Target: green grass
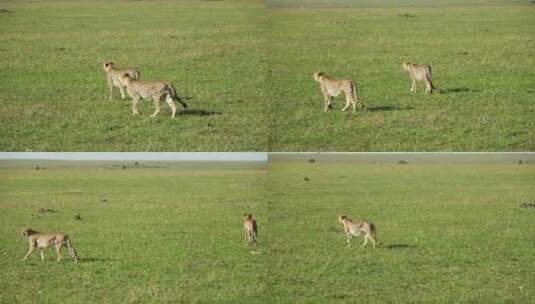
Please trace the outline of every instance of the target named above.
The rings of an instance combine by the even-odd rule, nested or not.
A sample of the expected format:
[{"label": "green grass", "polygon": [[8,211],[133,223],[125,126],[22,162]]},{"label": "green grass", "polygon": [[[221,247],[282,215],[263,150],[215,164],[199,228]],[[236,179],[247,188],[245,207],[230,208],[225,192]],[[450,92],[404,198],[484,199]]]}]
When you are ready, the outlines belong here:
[{"label": "green grass", "polygon": [[[59,1],[11,1],[0,4],[0,116],[2,132],[0,151],[429,151],[530,151],[535,149],[534,58],[535,6],[527,1],[428,1],[416,0],[394,1],[343,1],[339,0],[247,1]],[[148,117],[154,108],[151,102],[144,102],[141,118],[130,115],[130,102],[116,99],[108,103],[104,74],[99,64],[108,58],[123,66],[139,66],[144,79],[168,79],[176,85],[180,95],[189,97],[190,109],[171,121],[168,110],[156,119]],[[323,114],[318,86],[310,76],[318,68],[336,77],[352,77],[357,80],[362,96],[370,106],[370,111],[353,115],[340,113],[341,101],[339,96],[335,111]],[[399,65],[406,60],[432,64],[435,82],[445,93],[428,96],[408,93],[410,84]]]},{"label": "green grass", "polygon": [[[0,176],[0,257],[0,289],[0,303],[23,303],[34,302],[57,303],[58,299],[67,303],[132,303],[163,302],[227,301],[240,302],[242,297],[254,297],[262,294],[267,283],[265,256],[252,254],[244,247],[241,226],[241,217],[244,212],[253,211],[263,218],[267,216],[262,203],[264,168],[256,166],[231,168],[215,165],[211,168],[197,168],[189,166],[155,167],[128,167],[123,171],[122,164],[72,167],[52,164],[43,165],[48,169],[36,171],[33,165],[15,166],[3,163]],[[80,264],[74,264],[65,250],[62,264],[55,263],[53,249],[46,253],[48,261],[42,264],[37,253],[25,262],[21,262],[28,245],[19,235],[21,228],[29,226],[44,231],[64,231],[70,234],[81,259]],[[40,207],[54,209],[55,213],[39,214]],[[80,214],[82,220],[74,220],[74,214]],[[262,244],[257,250],[264,250]]]},{"label": "green grass", "polygon": [[[226,166],[168,165],[160,167],[144,163],[138,166],[129,164],[124,171],[121,164],[84,165],[0,162],[0,292],[0,303],[31,302],[55,303],[59,299],[71,303],[161,302],[172,303],[219,302],[234,303],[250,302],[317,303],[339,302],[418,303],[530,303],[535,299],[535,271],[533,267],[535,209],[519,207],[524,202],[534,202],[534,165],[481,164],[477,165],[412,165],[360,164],[340,162],[275,161],[266,166]],[[69,232],[82,259],[78,265],[67,258],[58,265],[54,260],[52,251],[47,252],[47,261],[43,264],[35,254],[26,262],[21,262],[28,245],[18,234],[25,225],[46,231]],[[356,219],[368,219],[376,222],[382,247],[359,249],[360,238],[351,249],[346,249],[344,236],[335,216],[343,212]],[[259,220],[260,240],[254,254],[244,247],[241,232],[241,213],[252,211]],[[53,208],[53,213],[39,214],[39,208]],[[74,220],[73,214],[80,214],[82,220]],[[36,164],[47,169],[34,170]]]},{"label": "green grass", "polygon": [[[276,102],[278,115],[273,124],[272,151],[529,151],[535,150],[535,95],[533,71],[535,67],[535,6],[527,1],[321,1],[312,0],[276,1],[271,2],[269,30],[272,98]],[[322,70],[334,77],[351,77],[356,80],[362,97],[369,105],[370,111],[354,115],[339,112],[345,99],[339,96],[334,112],[322,113],[322,98],[318,84],[314,82],[311,75],[316,70]],[[445,93],[425,97],[421,86],[416,94],[409,94],[410,83],[407,75],[400,70],[403,61],[432,64],[435,85]]]},{"label": "green grass", "polygon": [[[254,1],[51,1],[22,2],[0,4],[8,12],[0,13],[0,104],[0,117],[3,135],[0,141],[0,150],[9,151],[265,151],[268,134],[266,106],[262,100],[265,64],[264,13],[260,2]],[[108,102],[105,76],[101,64],[105,59],[111,59],[120,66],[138,66],[141,71],[141,77],[148,80],[165,79],[173,81],[180,96],[186,96],[191,111],[179,113],[175,120],[170,120],[170,110],[164,104],[165,112],[155,119],[149,117],[153,110],[153,102],[144,102],[141,118],[131,116],[130,101],[121,100],[118,93],[112,102]]]},{"label": "green grass", "polygon": [[[531,165],[405,165],[357,164],[349,162],[301,162],[280,161],[268,164],[268,177],[271,208],[269,232],[263,233],[271,251],[270,260],[273,275],[269,277],[274,302],[311,303],[345,302],[352,303],[532,303],[535,299],[535,270],[532,266],[535,247],[535,209],[521,208],[521,203],[535,201],[535,168]],[[346,248],[342,228],[335,218],[344,212],[354,219],[367,219],[375,222],[382,247],[361,249],[362,238],[358,239],[350,250]]]}]

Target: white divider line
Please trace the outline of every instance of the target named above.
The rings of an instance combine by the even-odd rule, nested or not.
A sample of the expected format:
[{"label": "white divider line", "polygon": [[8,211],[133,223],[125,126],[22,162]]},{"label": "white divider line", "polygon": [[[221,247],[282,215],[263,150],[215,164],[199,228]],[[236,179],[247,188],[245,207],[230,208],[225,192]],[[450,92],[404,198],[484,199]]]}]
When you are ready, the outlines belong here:
[{"label": "white divider line", "polygon": [[272,152],[268,153],[264,152],[0,152],[0,160],[47,160],[80,161],[200,161],[237,161],[244,162],[295,161],[348,161],[369,163],[374,162],[384,162],[388,163],[404,161],[410,163],[510,163],[535,163],[535,152]]},{"label": "white divider line", "polygon": [[61,160],[84,161],[240,161],[267,162],[268,157],[267,153],[259,152],[167,152],[0,152],[0,160]]}]

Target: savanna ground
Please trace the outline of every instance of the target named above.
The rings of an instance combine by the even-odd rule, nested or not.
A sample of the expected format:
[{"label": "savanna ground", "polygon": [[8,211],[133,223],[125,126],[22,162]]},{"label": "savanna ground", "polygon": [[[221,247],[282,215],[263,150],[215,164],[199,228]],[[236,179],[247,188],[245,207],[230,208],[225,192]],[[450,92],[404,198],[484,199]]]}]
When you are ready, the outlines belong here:
[{"label": "savanna ground", "polygon": [[[257,1],[40,1],[3,1],[0,5],[0,117],[3,136],[0,140],[0,150],[11,151],[265,151],[268,135],[267,110],[262,98],[265,79],[264,36],[263,17],[264,11]],[[121,100],[118,91],[113,101],[108,101],[106,82],[101,62],[110,58],[119,66],[138,66],[142,79],[151,80],[165,79],[174,83],[179,95],[183,97],[190,109],[178,113],[175,119],[171,121],[169,108],[164,104],[162,113],[155,119],[149,117],[154,107],[152,102],[144,102],[140,117],[131,116],[131,101]]]},{"label": "savanna ground", "polygon": [[[253,297],[263,293],[267,285],[265,255],[253,255],[244,246],[241,226],[242,214],[249,211],[254,212],[261,218],[267,217],[263,196],[265,169],[262,165],[241,165],[236,167],[216,164],[205,165],[139,164],[127,163],[125,170],[122,163],[106,164],[33,163],[18,165],[3,162],[0,171],[0,270],[0,303],[22,303],[35,302],[56,303],[60,300],[66,303],[184,302],[234,300],[239,303],[242,297]],[[27,249],[27,242],[19,236],[21,228],[29,226],[40,231],[61,231],[69,233],[81,258],[80,263],[75,264],[65,250],[62,264],[55,263],[53,249],[46,253],[47,261],[43,264],[36,253],[25,262],[21,261]],[[82,220],[74,219],[78,213]],[[52,209],[48,213],[40,209]]]},{"label": "savanna ground", "polygon": [[[481,164],[450,165],[430,164],[364,164],[330,161],[279,161],[263,165],[221,165],[125,164],[80,164],[11,162],[0,163],[0,256],[0,302],[87,302],[185,302],[266,302],[318,303],[337,302],[389,303],[426,302],[527,303],[535,300],[535,271],[532,266],[535,247],[535,209],[520,207],[535,198],[533,165]],[[35,254],[26,262],[21,262],[28,245],[19,235],[21,227],[32,225],[35,229],[69,231],[82,260],[76,265],[67,256],[60,265],[54,261],[52,251],[47,252],[47,261],[43,264]],[[354,218],[374,220],[378,228],[381,247],[359,249],[360,238],[351,249],[346,248],[342,228],[335,220],[341,212]],[[260,240],[256,248],[245,248],[242,238],[241,213],[252,211],[259,220]]]},{"label": "savanna ground", "polygon": [[[0,150],[9,151],[400,151],[523,151],[535,149],[534,59],[535,7],[530,1],[386,1],[297,0],[289,1],[93,1],[3,1],[0,5],[0,116],[2,132]],[[144,79],[166,79],[173,82],[190,107],[171,121],[168,110],[155,119],[148,117],[153,107],[151,102],[144,102],[142,116],[134,118],[130,113],[130,102],[116,99],[107,102],[105,79],[100,63],[110,58],[120,66],[138,66]],[[322,97],[311,75],[318,68],[336,77],[352,77],[357,80],[361,95],[369,105],[369,111],[355,114],[340,113],[342,100],[339,96],[334,112],[322,113]],[[436,86],[443,92],[425,97],[420,87],[418,94],[409,94],[409,78],[401,71],[400,64],[405,60],[432,64]]]},{"label": "savanna ground", "polygon": [[[535,247],[535,208],[522,208],[522,203],[535,201],[535,169],[533,165],[501,164],[360,164],[349,162],[270,161],[268,168],[269,203],[277,207],[270,209],[269,231],[265,232],[262,240],[270,249],[270,259],[274,275],[269,276],[273,298],[286,302],[407,303],[529,303],[535,300],[535,270],[532,266]],[[382,246],[374,250],[370,248],[361,249],[362,238],[355,241],[351,249],[347,249],[341,225],[335,220],[342,212],[354,219],[367,219],[376,223]]]},{"label": "savanna ground", "polygon": [[[271,99],[278,105],[271,141],[271,151],[529,151],[535,150],[535,122],[532,118],[535,114],[535,74],[535,5],[529,1],[426,1],[414,0],[392,1],[295,0],[287,1],[270,0],[267,4],[270,9],[269,28]],[[343,96],[337,97],[334,112],[322,113],[322,98],[318,84],[312,80],[312,72],[321,70],[334,77],[351,77],[356,80],[362,97],[369,104],[369,111],[354,115],[339,112],[345,102]],[[409,93],[410,81],[401,68],[402,61],[432,64],[435,85],[444,92],[425,97],[422,85],[415,94]]]}]

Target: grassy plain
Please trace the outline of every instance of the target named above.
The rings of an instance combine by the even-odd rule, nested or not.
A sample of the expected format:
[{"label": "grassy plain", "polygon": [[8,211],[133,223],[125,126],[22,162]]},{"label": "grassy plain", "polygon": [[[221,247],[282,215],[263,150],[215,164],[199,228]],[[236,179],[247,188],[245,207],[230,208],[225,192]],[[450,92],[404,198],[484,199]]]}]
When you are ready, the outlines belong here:
[{"label": "grassy plain", "polygon": [[[535,272],[532,266],[535,247],[535,209],[521,207],[522,203],[535,201],[535,170],[532,165],[481,164],[448,165],[444,164],[361,164],[331,161],[276,161],[264,166],[178,165],[126,164],[77,165],[0,162],[0,289],[0,303],[35,302],[54,303],[58,300],[81,303],[151,302],[306,303],[352,302],[379,303],[465,302],[480,303],[527,303],[535,300]],[[82,259],[78,265],[67,258],[59,265],[54,261],[52,251],[47,252],[47,261],[43,264],[36,254],[27,262],[20,261],[28,245],[18,234],[24,225],[43,230],[69,232]],[[369,219],[377,223],[381,247],[360,249],[358,239],[350,250],[345,247],[345,238],[335,216],[343,212],[356,219]],[[259,220],[260,241],[253,253],[244,247],[241,232],[241,213],[252,211]],[[53,212],[41,213],[40,208],[50,208]]]},{"label": "grassy plain", "polygon": [[[261,219],[266,217],[262,194],[264,185],[265,168],[258,165],[241,165],[236,167],[214,164],[204,166],[143,164],[137,166],[129,162],[123,170],[123,164],[77,165],[50,163],[33,163],[20,166],[2,163],[0,178],[0,270],[0,303],[57,303],[59,299],[67,303],[106,303],[191,302],[222,301],[241,302],[242,297],[255,297],[265,291],[267,271],[263,255],[253,255],[244,247],[241,226],[241,214],[253,210]],[[19,236],[20,228],[30,226],[42,231],[64,231],[70,234],[81,259],[79,264],[73,263],[65,250],[62,264],[55,263],[53,251],[46,252],[48,260],[42,264],[37,254],[25,262],[20,261],[27,249],[27,242]],[[47,213],[38,212],[42,208],[54,210]],[[74,219],[75,214],[80,214],[81,220]]]},{"label": "grassy plain", "polygon": [[[271,251],[270,258],[274,275],[269,276],[272,296],[280,302],[319,303],[529,303],[535,300],[535,271],[532,266],[535,247],[535,208],[521,208],[523,202],[533,202],[535,197],[535,169],[533,165],[478,164],[357,164],[352,162],[320,161],[279,161],[268,164],[269,203],[277,207],[270,209],[270,231],[264,235]],[[361,249],[362,238],[356,240],[352,248],[347,250],[341,225],[335,220],[342,212],[354,219],[367,219],[375,222],[382,246],[374,250],[370,248]]]},{"label": "grassy plain", "polygon": [[[418,0],[390,1],[293,0],[289,1],[268,0],[270,9],[269,30],[271,99],[277,104],[277,115],[273,124],[272,151],[533,151],[535,147],[535,104],[534,71],[535,65],[535,5],[529,1],[422,1]],[[322,98],[318,84],[313,81],[311,75],[316,70],[321,70],[334,77],[351,77],[356,80],[362,97],[369,104],[369,111],[354,115],[340,112],[344,99],[339,96],[334,112],[322,113]],[[408,77],[400,68],[403,61],[431,64],[433,68],[434,82],[444,93],[425,97],[421,85],[416,94],[409,94],[410,84]]]},{"label": "grassy plain", "polygon": [[[0,116],[2,132],[0,150],[5,151],[530,151],[535,149],[534,58],[535,6],[528,1],[414,1],[320,1],[316,0],[266,1],[62,1],[44,0],[39,1],[5,1],[0,4]],[[153,111],[151,102],[144,103],[142,117],[131,117],[129,101],[107,101],[105,79],[99,63],[110,58],[120,65],[137,65],[144,79],[170,79],[191,106],[174,120],[169,120],[169,111],[154,119],[147,116]],[[354,115],[340,113],[340,97],[333,112],[323,114],[318,86],[310,76],[318,68],[336,77],[352,77],[357,80],[362,96],[369,105],[369,111]],[[431,96],[408,93],[409,81],[399,66],[406,60],[432,64],[436,84],[444,93]]]},{"label": "grassy plain", "polygon": [[[264,11],[258,1],[187,1],[9,1],[0,3],[0,29],[0,117],[3,135],[0,141],[0,150],[9,151],[265,151],[268,136],[266,107],[263,101],[266,62],[262,52],[265,48]],[[137,66],[141,71],[141,77],[148,80],[166,79],[172,81],[190,107],[171,121],[169,108],[164,104],[165,112],[155,119],[149,117],[153,110],[152,102],[144,102],[141,117],[133,117],[130,113],[130,101],[121,100],[118,93],[112,102],[108,102],[106,83],[101,62],[110,59],[120,66]]]}]

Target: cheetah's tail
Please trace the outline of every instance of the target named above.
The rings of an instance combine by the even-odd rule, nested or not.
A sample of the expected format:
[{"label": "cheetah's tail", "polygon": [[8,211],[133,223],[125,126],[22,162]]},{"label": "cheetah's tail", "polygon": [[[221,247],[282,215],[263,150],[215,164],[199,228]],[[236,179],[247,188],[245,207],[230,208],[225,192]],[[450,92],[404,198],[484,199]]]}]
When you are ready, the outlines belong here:
[{"label": "cheetah's tail", "polygon": [[365,109],[366,107],[366,106],[363,99],[358,96],[357,87],[355,81],[351,82],[351,92],[352,98],[359,108],[361,108]]},{"label": "cheetah's tail", "polygon": [[66,241],[66,245],[69,252],[69,253],[76,263],[77,263],[79,258],[77,253],[73,246],[72,245],[72,241],[71,243],[70,237],[67,236]]},{"label": "cheetah's tail", "polygon": [[189,107],[187,105],[187,104],[180,99],[177,94],[176,91],[175,87],[170,83],[168,83],[167,86],[167,88],[172,98],[177,101],[185,108]]}]

